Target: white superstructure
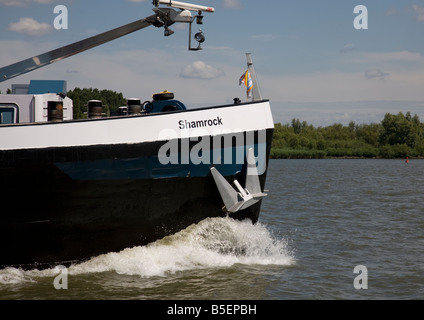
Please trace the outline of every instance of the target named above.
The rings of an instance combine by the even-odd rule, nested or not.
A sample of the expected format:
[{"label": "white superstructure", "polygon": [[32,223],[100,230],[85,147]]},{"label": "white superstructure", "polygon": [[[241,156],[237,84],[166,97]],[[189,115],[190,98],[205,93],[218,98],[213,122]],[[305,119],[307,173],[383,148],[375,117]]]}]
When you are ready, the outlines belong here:
[{"label": "white superstructure", "polygon": [[19,123],[36,123],[60,120],[73,120],[73,102],[70,98],[61,96],[57,94],[47,93],[49,94],[26,94],[22,95],[10,94],[0,94],[0,125],[3,125]]}]

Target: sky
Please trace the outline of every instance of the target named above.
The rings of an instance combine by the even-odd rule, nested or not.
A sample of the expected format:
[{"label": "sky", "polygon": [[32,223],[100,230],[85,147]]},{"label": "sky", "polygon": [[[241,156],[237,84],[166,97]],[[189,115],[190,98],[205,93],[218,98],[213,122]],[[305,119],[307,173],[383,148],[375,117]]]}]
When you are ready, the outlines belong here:
[{"label": "sky", "polygon": [[[163,28],[149,27],[85,52],[21,76],[0,83],[0,89],[3,93],[14,84],[24,84],[33,79],[46,80],[67,80],[68,90],[76,87],[106,89],[122,92],[126,98],[138,98],[144,101],[151,100],[152,94],[166,90],[174,92],[175,96],[190,108],[231,103],[235,97],[247,101],[245,88],[239,86],[239,79],[246,69],[246,52],[252,54],[262,96],[270,101],[275,122],[285,124],[296,118],[316,126],[325,126],[337,123],[347,124],[352,121],[358,124],[380,123],[386,113],[410,112],[424,119],[424,0],[262,0],[191,0],[187,2],[214,7],[215,13],[204,13],[204,25],[193,24],[194,33],[201,29],[206,37],[202,51],[188,51],[188,25],[184,24],[170,26],[175,33],[169,37],[164,37]],[[146,17],[153,14],[152,0],[0,0],[0,66],[8,65]],[[58,4],[67,8],[67,29],[56,29],[54,22],[59,15],[53,11]],[[354,11],[360,5],[368,10]]]}]

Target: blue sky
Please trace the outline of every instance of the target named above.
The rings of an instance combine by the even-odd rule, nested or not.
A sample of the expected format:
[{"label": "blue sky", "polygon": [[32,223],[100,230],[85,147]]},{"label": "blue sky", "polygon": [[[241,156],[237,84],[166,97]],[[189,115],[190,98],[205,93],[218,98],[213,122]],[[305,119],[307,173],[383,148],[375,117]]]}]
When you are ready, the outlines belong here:
[{"label": "blue sky", "polygon": [[[424,0],[302,0],[292,1],[270,0],[264,1],[242,0],[190,0],[189,2],[215,7],[215,14],[205,13],[203,29],[207,38],[201,52],[188,52],[188,29],[186,25],[172,26],[175,34],[165,39],[162,29],[151,27],[25,75],[0,83],[0,90],[4,92],[15,83],[28,83],[32,79],[62,79],[68,81],[68,90],[77,87],[92,87],[122,91],[125,97],[149,100],[152,94],[166,89],[174,92],[177,98],[192,107],[232,102],[234,96],[246,100],[245,90],[237,84],[246,67],[245,52],[252,53],[263,96],[271,100],[275,122],[287,123],[296,118],[317,126],[354,121],[358,123],[380,122],[386,113],[410,112],[424,118]],[[4,66],[108,30],[153,14],[151,0],[0,0],[0,66]],[[52,26],[56,15],[52,12],[56,5],[65,5],[68,10],[68,30],[57,30]],[[353,11],[356,5],[365,5],[368,10],[368,30],[355,30],[353,23],[356,16]]]}]

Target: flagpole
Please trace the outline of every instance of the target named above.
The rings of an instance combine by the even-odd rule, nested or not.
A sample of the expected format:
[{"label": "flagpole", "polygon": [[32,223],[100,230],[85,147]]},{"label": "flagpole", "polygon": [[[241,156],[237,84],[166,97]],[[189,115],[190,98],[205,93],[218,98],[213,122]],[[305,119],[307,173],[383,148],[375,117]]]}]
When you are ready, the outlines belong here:
[{"label": "flagpole", "polygon": [[253,59],[252,61],[251,53],[246,53],[248,69],[251,75],[253,83],[253,96],[252,101],[259,101],[263,100],[261,93],[253,64]]}]

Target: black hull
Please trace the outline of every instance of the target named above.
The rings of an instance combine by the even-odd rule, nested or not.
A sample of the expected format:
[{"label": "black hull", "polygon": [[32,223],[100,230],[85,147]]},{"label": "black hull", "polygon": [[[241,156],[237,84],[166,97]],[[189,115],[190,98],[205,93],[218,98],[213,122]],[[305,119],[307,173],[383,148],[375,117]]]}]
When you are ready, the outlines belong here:
[{"label": "black hull", "polygon": [[[155,142],[138,145],[111,145],[87,147],[52,148],[33,150],[0,151],[0,183],[3,205],[0,227],[0,267],[12,266],[24,268],[44,268],[59,264],[66,265],[102,254],[120,251],[126,248],[145,245],[181,230],[206,218],[226,216],[222,200],[211,175],[192,174],[192,168],[181,166],[160,166],[150,163],[164,142]],[[234,219],[249,219],[256,224],[260,211],[260,202],[249,208],[231,215]],[[234,166],[225,164],[224,176],[231,182],[235,177],[242,183],[245,165]],[[266,137],[266,168],[268,163],[273,129],[264,130]],[[266,170],[259,175],[262,189],[265,185]],[[102,167],[89,170],[91,164],[100,163]],[[116,161],[120,166],[115,172],[110,172]],[[134,158],[139,160],[140,167],[133,167]],[[208,170],[212,165],[202,165]],[[82,170],[78,164],[84,164]]]}]

